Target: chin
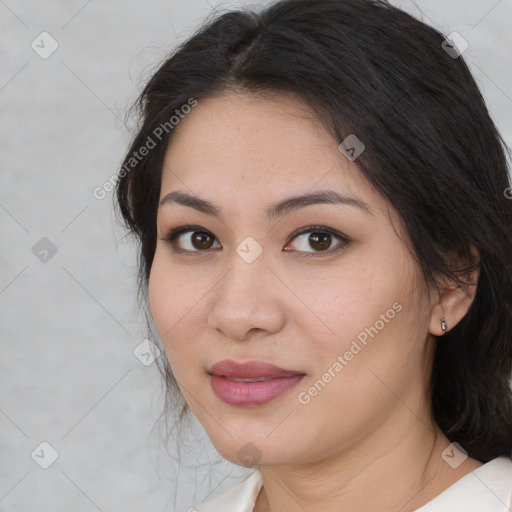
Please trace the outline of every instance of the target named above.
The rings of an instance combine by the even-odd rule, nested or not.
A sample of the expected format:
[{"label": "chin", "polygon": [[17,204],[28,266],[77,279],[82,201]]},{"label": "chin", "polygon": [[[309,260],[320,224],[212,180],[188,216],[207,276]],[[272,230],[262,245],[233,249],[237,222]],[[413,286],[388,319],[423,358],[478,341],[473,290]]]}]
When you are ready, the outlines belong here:
[{"label": "chin", "polygon": [[[290,454],[290,446],[285,445],[280,439],[275,439],[271,441],[263,434],[257,435],[251,436],[250,432],[246,430],[246,435],[229,437],[229,434],[222,434],[222,439],[210,438],[215,448],[222,457],[237,465],[248,467],[283,465],[289,464],[292,461],[290,455],[295,459],[300,454]],[[300,443],[293,442],[293,446],[300,446]]]}]

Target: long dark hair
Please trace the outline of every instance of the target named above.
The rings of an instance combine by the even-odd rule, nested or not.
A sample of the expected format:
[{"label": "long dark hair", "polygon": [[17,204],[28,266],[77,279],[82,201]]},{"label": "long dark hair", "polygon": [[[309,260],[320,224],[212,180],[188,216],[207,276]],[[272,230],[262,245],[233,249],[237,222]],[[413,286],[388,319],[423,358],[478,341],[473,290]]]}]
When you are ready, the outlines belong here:
[{"label": "long dark hair", "polygon": [[[243,10],[229,12],[209,20],[165,61],[148,82],[136,104],[141,123],[119,173],[115,198],[124,222],[139,244],[139,293],[147,309],[147,285],[156,245],[156,217],[164,155],[172,130],[170,118],[185,105],[229,91],[275,93],[291,93],[313,108],[320,120],[340,142],[350,134],[356,134],[366,146],[356,163],[366,180],[397,209],[412,241],[413,251],[426,282],[436,286],[436,276],[446,276],[464,287],[466,274],[479,266],[480,272],[476,295],[466,316],[437,343],[430,386],[433,419],[452,442],[457,442],[475,459],[486,462],[498,456],[512,457],[512,392],[509,384],[512,372],[512,201],[508,199],[507,148],[489,115],[480,92],[462,56],[448,53],[442,44],[446,36],[386,2],[379,0],[282,0],[257,12]],[[165,357],[160,366],[168,389],[168,404],[181,401],[181,417],[188,410]],[[151,139],[155,144],[142,159],[133,155]],[[473,245],[481,259],[476,262],[470,250]]]}]

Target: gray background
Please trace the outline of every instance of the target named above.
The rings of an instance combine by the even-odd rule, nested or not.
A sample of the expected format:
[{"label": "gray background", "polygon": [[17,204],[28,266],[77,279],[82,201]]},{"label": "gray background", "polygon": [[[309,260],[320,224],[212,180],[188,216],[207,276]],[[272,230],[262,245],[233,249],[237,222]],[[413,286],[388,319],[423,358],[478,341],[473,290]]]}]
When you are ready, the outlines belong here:
[{"label": "gray background", "polygon": [[[0,160],[1,164],[0,215],[0,308],[1,316],[0,403],[0,508],[1,512],[28,511],[181,511],[223,491],[248,470],[223,462],[210,467],[218,456],[195,421],[195,434],[184,445],[184,466],[180,469],[175,459],[176,443],[163,448],[155,423],[163,407],[161,382],[154,364],[146,367],[132,352],[145,337],[144,324],[135,306],[135,258],[112,214],[112,193],[103,200],[95,199],[91,191],[116,173],[130,138],[123,121],[128,108],[155,67],[177,43],[190,35],[213,8],[225,8],[243,3],[208,0],[93,1],[79,0],[28,1],[0,0]],[[512,144],[512,79],[510,63],[512,0],[425,0],[416,3],[408,0],[393,2],[447,33],[458,31],[470,44],[464,55],[481,88],[493,118],[508,144]],[[45,440],[58,452],[58,459],[47,469],[40,468],[30,455]],[[43,30],[49,32],[60,47],[44,60],[30,46]],[[48,237],[58,251],[44,263],[31,250],[42,237]],[[39,448],[34,459],[49,461],[50,451]]]}]

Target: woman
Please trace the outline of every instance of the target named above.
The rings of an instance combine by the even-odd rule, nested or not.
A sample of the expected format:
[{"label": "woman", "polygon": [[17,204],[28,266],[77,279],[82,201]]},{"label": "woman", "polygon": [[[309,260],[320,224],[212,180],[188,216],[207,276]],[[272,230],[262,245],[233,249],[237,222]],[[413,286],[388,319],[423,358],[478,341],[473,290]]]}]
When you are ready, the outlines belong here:
[{"label": "woman", "polygon": [[151,78],[140,98],[141,124],[119,174],[117,197],[124,221],[140,242],[140,291],[147,304],[167,356],[163,370],[170,396],[182,399],[182,417],[191,409],[221,455],[232,462],[255,469],[241,484],[197,508],[200,512],[338,510],[506,512],[512,507],[512,334],[511,329],[512,211],[505,148],[455,42],[386,2],[370,0],[283,0],[258,13],[232,11],[208,23],[169,58]]}]

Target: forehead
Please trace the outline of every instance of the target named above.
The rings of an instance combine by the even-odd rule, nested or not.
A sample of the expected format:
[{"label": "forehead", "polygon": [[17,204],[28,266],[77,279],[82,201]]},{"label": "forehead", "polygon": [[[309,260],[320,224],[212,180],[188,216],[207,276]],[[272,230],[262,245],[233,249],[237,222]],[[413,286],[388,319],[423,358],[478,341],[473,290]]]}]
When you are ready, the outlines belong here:
[{"label": "forehead", "polygon": [[187,190],[201,196],[230,198],[235,194],[241,205],[256,198],[262,203],[277,201],[282,197],[304,193],[317,189],[333,189],[347,195],[352,194],[367,203],[381,208],[384,199],[366,182],[355,162],[350,162],[338,148],[338,143],[326,129],[311,109],[295,97],[288,95],[265,97],[261,94],[245,94],[227,93],[220,96],[199,101],[197,106],[184,118],[174,130],[166,152],[162,174],[162,196],[174,189]]}]

